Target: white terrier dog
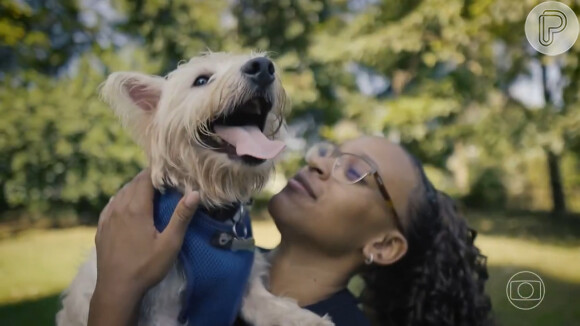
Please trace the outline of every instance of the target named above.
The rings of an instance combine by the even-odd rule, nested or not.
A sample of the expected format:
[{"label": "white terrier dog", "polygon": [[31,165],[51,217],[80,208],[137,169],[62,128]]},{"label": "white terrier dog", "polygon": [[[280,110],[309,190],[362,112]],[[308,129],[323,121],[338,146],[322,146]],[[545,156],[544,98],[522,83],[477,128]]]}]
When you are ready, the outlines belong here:
[{"label": "white terrier dog", "polygon": [[[200,190],[201,200],[209,215],[235,213],[239,207],[264,186],[274,167],[273,160],[285,145],[279,140],[283,123],[283,113],[287,103],[285,92],[272,62],[262,55],[234,55],[222,53],[208,53],[182,64],[165,78],[133,72],[112,73],[101,88],[102,97],[109,103],[136,140],[148,154],[154,187],[162,191],[172,189],[181,194],[187,188]],[[163,280],[146,294],[140,310],[139,325],[181,325],[178,319],[184,301],[183,293],[188,284],[183,264],[177,263]],[[84,263],[71,285],[63,294],[63,308],[57,315],[57,325],[87,325],[90,300],[97,280],[96,256],[94,250],[88,261]],[[222,222],[228,218],[223,216],[217,219]],[[208,265],[201,261],[198,266]],[[195,215],[192,224],[197,220]]]}]

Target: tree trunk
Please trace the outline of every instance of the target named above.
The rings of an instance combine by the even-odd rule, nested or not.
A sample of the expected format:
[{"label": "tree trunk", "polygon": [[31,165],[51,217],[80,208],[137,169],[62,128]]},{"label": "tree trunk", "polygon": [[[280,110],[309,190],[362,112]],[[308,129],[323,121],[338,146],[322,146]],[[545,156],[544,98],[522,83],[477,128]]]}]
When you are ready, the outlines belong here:
[{"label": "tree trunk", "polygon": [[563,216],[566,212],[566,207],[561,175],[560,170],[560,157],[551,150],[547,150],[547,160],[549,172],[551,192],[552,192],[552,200],[553,204],[552,213],[557,216]]},{"label": "tree trunk", "polygon": [[[565,198],[560,169],[560,156],[551,149],[547,147],[546,151],[550,182],[550,185],[552,197],[552,213],[556,216],[561,216],[565,214],[566,210]],[[547,85],[547,68],[544,61],[540,58],[542,73],[542,83],[545,101],[545,109],[548,110],[552,109],[552,97]]]}]

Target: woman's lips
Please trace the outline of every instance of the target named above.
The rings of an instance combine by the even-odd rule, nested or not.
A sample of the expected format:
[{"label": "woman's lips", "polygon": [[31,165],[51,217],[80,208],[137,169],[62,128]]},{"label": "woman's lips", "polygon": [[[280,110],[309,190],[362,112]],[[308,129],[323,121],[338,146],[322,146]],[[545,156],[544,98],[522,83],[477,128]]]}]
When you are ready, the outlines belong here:
[{"label": "woman's lips", "polygon": [[289,187],[309,197],[312,197],[306,188],[299,182],[296,179],[292,178],[288,180],[288,183]]},{"label": "woman's lips", "polygon": [[316,196],[310,185],[306,179],[302,176],[302,175],[298,174],[292,178],[288,181],[288,183],[291,187],[292,188],[306,195],[314,200],[316,200]]}]

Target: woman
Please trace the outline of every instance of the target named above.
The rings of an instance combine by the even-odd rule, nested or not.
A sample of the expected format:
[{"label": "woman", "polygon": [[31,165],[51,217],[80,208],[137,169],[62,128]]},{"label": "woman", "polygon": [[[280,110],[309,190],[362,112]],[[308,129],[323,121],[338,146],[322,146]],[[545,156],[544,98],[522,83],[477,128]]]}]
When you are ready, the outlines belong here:
[{"label": "woman", "polygon": [[[492,325],[490,299],[484,294],[484,283],[487,278],[485,259],[473,244],[475,234],[467,226],[449,197],[435,189],[426,177],[420,164],[400,147],[380,137],[362,137],[343,144],[340,148],[324,143],[315,146],[306,155],[307,165],[292,178],[284,189],[270,200],[268,208],[282,236],[281,244],[271,253],[268,289],[273,294],[292,298],[301,306],[321,316],[328,314],[336,325],[432,325]],[[178,252],[188,218],[195,209],[198,195],[194,193],[186,194],[177,209],[170,227],[159,235],[150,223],[140,223],[144,219],[152,219],[151,199],[152,191],[147,175],[142,175],[121,191],[102,213],[96,240],[99,278],[91,306],[90,325],[130,324],[131,316],[144,292],[161,279]],[[365,314],[357,309],[357,301],[345,288],[350,279],[359,273],[366,283],[361,298]],[[111,295],[112,290],[116,300],[105,302],[103,294]]]}]

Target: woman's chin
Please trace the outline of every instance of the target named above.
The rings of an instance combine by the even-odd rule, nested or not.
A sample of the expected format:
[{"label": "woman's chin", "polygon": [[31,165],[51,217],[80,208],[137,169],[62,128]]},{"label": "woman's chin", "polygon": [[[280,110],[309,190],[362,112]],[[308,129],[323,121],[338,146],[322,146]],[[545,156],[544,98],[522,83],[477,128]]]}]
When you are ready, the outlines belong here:
[{"label": "woman's chin", "polygon": [[286,187],[278,193],[272,197],[268,203],[268,210],[270,214],[275,221],[286,221],[291,220],[297,217],[304,215],[304,211],[303,208],[304,202],[302,201]]}]

